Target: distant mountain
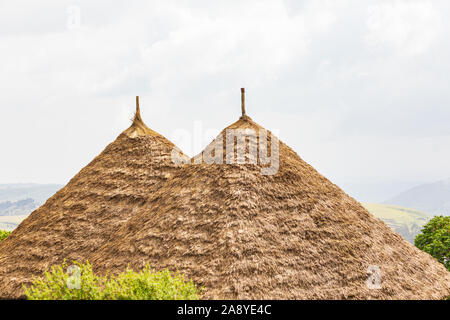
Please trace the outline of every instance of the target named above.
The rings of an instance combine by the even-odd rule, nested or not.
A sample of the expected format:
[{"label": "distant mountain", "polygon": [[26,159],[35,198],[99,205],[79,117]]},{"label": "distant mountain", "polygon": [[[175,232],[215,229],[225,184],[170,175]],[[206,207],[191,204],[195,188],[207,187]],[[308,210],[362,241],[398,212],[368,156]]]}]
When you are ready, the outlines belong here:
[{"label": "distant mountain", "polygon": [[383,202],[385,203],[413,208],[430,213],[434,215],[450,215],[450,179],[447,179],[433,183],[421,185],[418,186],[401,193],[398,195]]},{"label": "distant mountain", "polygon": [[55,184],[0,184],[0,229],[7,230],[12,230],[33,211],[41,205],[58,190],[63,186]]},{"label": "distant mountain", "polygon": [[414,243],[414,239],[421,229],[432,217],[431,215],[417,210],[398,206],[382,204],[369,204],[367,203],[362,205],[376,217],[383,221],[392,229],[404,237],[408,242]]},{"label": "distant mountain", "polygon": [[4,202],[0,202],[0,216],[12,216],[28,214],[32,212],[35,209],[39,207],[39,205],[34,199],[28,198],[27,199],[21,200],[14,202],[8,201]]},{"label": "distant mountain", "polygon": [[62,185],[54,184],[0,184],[0,203],[9,201],[12,202],[31,198],[39,204],[43,204],[46,200],[62,187]]}]

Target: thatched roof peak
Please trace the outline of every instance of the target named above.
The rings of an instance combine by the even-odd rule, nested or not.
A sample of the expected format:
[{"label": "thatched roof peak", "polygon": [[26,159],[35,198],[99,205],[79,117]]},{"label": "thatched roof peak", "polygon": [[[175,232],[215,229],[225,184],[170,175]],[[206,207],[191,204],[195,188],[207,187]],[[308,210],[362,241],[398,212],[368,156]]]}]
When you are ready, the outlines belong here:
[{"label": "thatched roof peak", "polygon": [[261,128],[261,126],[260,126],[254,122],[253,121],[246,113],[245,100],[245,88],[241,88],[241,116],[239,119],[239,121],[235,123],[228,127],[229,128],[233,126],[237,126],[246,124],[250,124],[255,126],[259,128]]},{"label": "thatched roof peak", "polygon": [[241,130],[250,129],[255,130],[258,135],[258,130],[264,130],[268,132],[270,131],[266,129],[262,126],[255,122],[252,118],[247,115],[243,115],[235,122],[228,126],[224,129],[223,130],[221,134],[224,135],[228,129],[237,130]]},{"label": "thatched roof peak", "polygon": [[146,135],[160,135],[160,134],[154,131],[147,127],[147,126],[142,119],[140,111],[139,100],[139,96],[136,96],[136,110],[132,124],[128,129],[123,132],[130,137],[134,137]]}]

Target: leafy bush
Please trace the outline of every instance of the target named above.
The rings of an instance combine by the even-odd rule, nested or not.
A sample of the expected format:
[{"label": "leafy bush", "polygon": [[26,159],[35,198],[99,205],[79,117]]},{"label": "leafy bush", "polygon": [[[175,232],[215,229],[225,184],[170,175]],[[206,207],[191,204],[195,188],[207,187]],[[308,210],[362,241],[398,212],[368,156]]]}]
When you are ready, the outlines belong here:
[{"label": "leafy bush", "polygon": [[24,286],[25,295],[28,299],[37,300],[193,300],[198,299],[200,295],[199,290],[195,284],[191,281],[185,281],[183,275],[177,272],[173,276],[168,269],[159,272],[153,271],[148,264],[139,272],[129,269],[117,275],[107,275],[102,277],[94,274],[92,267],[87,260],[85,264],[74,261],[72,266],[68,267],[66,261],[60,265],[52,266],[49,271],[45,272],[43,277],[35,279],[29,287]]},{"label": "leafy bush", "polygon": [[420,234],[417,235],[415,239],[415,245],[420,249],[428,253],[437,259],[441,263],[450,271],[450,216],[445,217],[443,216],[437,216],[430,220],[423,228]]},{"label": "leafy bush", "polygon": [[4,240],[11,232],[6,231],[2,230],[0,230],[0,241]]}]

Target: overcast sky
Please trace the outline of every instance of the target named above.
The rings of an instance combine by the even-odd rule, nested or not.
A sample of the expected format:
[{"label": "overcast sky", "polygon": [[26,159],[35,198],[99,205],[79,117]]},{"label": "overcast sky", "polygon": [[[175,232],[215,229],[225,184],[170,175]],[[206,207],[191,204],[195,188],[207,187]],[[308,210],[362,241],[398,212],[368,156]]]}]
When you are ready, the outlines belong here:
[{"label": "overcast sky", "polygon": [[[450,177],[450,19],[450,4],[448,0],[422,1],[300,0],[192,1],[28,1],[0,1],[0,183],[32,182],[64,184],[129,126],[134,109],[135,95],[141,95],[142,115],[148,126],[172,140],[189,155],[199,152],[218,132],[240,117],[240,87],[245,87],[247,94],[247,112],[254,120],[268,129],[274,131],[306,161],[331,180],[361,201],[382,201],[409,187]],[[188,138],[176,139],[181,132],[189,133]]]}]

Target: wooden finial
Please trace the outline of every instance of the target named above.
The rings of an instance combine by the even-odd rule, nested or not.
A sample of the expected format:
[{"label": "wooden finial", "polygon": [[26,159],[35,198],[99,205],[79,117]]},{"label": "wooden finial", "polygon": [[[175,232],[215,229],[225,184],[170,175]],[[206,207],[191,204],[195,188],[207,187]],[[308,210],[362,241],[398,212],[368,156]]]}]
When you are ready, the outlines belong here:
[{"label": "wooden finial", "polygon": [[136,111],[134,121],[140,120],[141,121],[142,121],[140,113],[139,98],[139,96],[136,96]]},{"label": "wooden finial", "polygon": [[245,106],[245,88],[241,88],[241,102],[242,116],[245,116],[246,115]]}]

